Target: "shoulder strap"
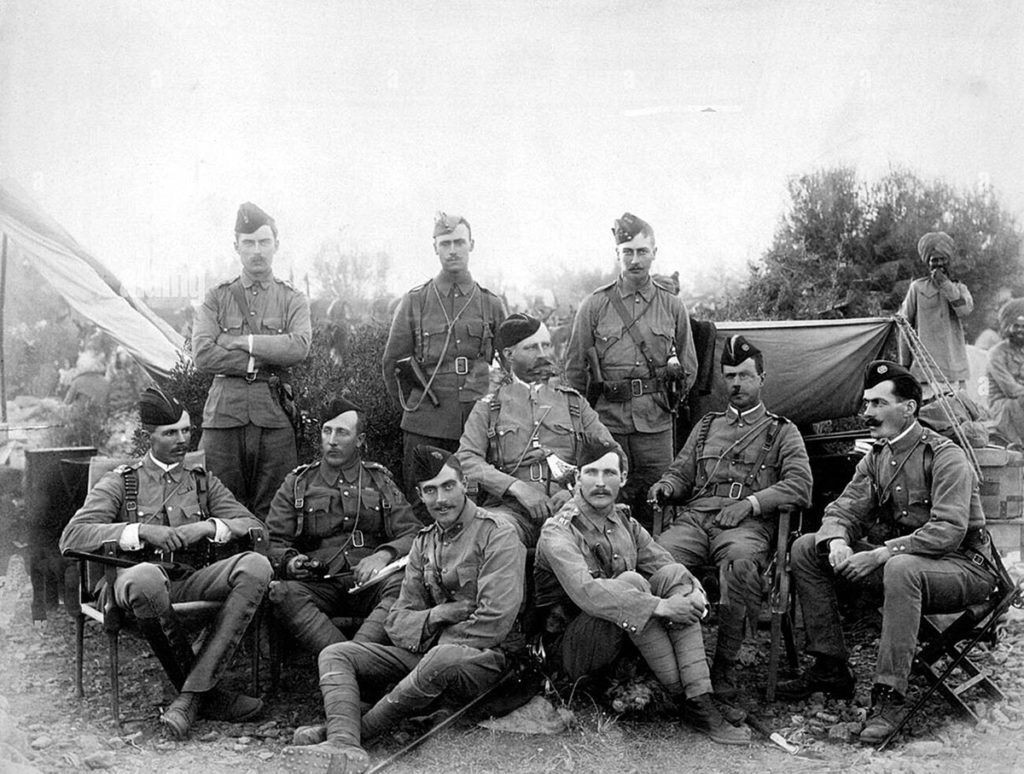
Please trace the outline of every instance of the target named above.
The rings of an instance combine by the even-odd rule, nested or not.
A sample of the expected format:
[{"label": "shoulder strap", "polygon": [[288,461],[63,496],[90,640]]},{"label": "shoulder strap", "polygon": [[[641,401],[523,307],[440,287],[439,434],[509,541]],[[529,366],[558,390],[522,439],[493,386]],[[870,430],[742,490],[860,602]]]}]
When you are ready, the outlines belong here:
[{"label": "shoulder strap", "polygon": [[574,391],[566,393],[568,401],[568,407],[573,434],[573,449],[574,453],[573,460],[575,462],[577,458],[578,450],[578,445],[583,438],[582,407],[580,394]]},{"label": "shoulder strap", "polygon": [[127,523],[134,524],[138,522],[139,516],[138,507],[139,479],[136,467],[125,466],[122,471],[122,476],[125,492],[124,506],[126,514],[126,519]]},{"label": "shoulder strap", "polygon": [[196,486],[198,504],[201,517],[204,519],[210,517],[209,506],[209,486],[206,472],[203,468],[189,470],[192,476]]},{"label": "shoulder strap", "polygon": [[500,468],[504,468],[504,461],[502,457],[500,445],[495,441],[497,434],[496,426],[500,415],[501,406],[500,395],[500,385],[491,396],[489,405],[487,435],[489,447],[493,450],[495,467]]},{"label": "shoulder strap", "polygon": [[296,522],[295,535],[298,536],[302,535],[304,524],[304,502],[306,490],[305,474],[312,465],[304,465],[296,469],[296,475],[293,484],[293,507],[295,514]]},{"label": "shoulder strap", "polygon": [[706,472],[699,463],[705,445],[709,434],[711,424],[714,418],[721,415],[714,412],[708,412],[701,420],[697,439],[694,450],[694,459],[697,472],[697,479],[695,482],[698,490],[703,488],[707,481]]},{"label": "shoulder strap", "polygon": [[758,471],[764,462],[774,442],[775,438],[782,423],[781,418],[772,415],[771,422],[767,430],[764,442],[761,447],[753,465],[744,479],[742,483],[744,487],[750,488]]},{"label": "shoulder strap", "polygon": [[621,319],[624,325],[624,330],[628,333],[643,356],[646,362],[649,371],[650,377],[654,378],[656,375],[654,366],[647,352],[647,343],[634,324],[641,319],[648,309],[653,301],[653,296],[635,318],[631,318],[617,291],[613,290],[607,294],[611,304]]}]

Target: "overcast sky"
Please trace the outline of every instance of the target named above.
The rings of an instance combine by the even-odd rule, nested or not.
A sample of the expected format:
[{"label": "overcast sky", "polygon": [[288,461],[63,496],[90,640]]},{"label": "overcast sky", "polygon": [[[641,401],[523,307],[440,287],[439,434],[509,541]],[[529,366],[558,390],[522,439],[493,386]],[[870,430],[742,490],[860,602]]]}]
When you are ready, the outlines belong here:
[{"label": "overcast sky", "polygon": [[491,288],[541,286],[551,265],[612,265],[611,221],[627,209],[653,223],[661,246],[656,269],[695,277],[740,268],[763,252],[786,203],[786,177],[824,166],[852,164],[869,179],[896,165],[966,187],[989,180],[1012,213],[1024,214],[1024,3],[930,1],[780,2],[306,2],[275,0],[156,2],[6,0],[0,7],[0,177],[14,177],[93,253],[131,284],[216,261],[229,266],[235,209],[251,199],[276,217],[281,231],[280,270],[293,266],[301,277],[321,240],[339,236],[345,245],[390,252],[396,262],[391,284],[396,291],[418,283],[437,270],[429,239],[435,210],[463,213],[473,224],[476,247],[470,268]]}]

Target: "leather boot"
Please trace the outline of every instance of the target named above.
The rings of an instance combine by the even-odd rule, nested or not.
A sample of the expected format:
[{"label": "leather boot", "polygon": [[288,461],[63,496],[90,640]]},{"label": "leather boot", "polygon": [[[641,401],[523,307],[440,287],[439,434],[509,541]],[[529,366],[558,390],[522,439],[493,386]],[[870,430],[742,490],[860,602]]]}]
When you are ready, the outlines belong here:
[{"label": "leather boot", "polygon": [[736,662],[727,660],[716,655],[711,670],[711,677],[715,698],[724,701],[730,701],[736,697],[739,692],[737,669]]},{"label": "leather boot", "polygon": [[201,694],[189,691],[182,691],[160,717],[160,722],[174,738],[181,740],[187,738],[190,729],[196,718],[201,702]]},{"label": "leather boot", "polygon": [[821,692],[834,698],[850,701],[853,697],[855,690],[855,679],[846,662],[836,658],[828,659],[819,657],[814,665],[796,678],[780,681],[777,686],[776,693],[781,700],[800,700],[808,698],[812,693]]},{"label": "leather boot", "polygon": [[180,692],[193,666],[195,657],[189,640],[172,608],[168,608],[163,614],[154,618],[137,618],[137,626],[147,640],[152,650],[174,687]]},{"label": "leather boot", "polygon": [[899,724],[906,713],[905,702],[905,697],[890,686],[882,684],[875,684],[872,690],[872,705],[871,712],[865,725],[860,734],[860,741],[867,744],[880,744]]},{"label": "leather boot", "polygon": [[200,709],[201,716],[208,719],[229,722],[243,722],[251,719],[258,715],[264,706],[261,699],[248,696],[239,692],[227,690],[217,687],[204,694]]},{"label": "leather boot", "polygon": [[209,633],[195,658],[194,664],[184,686],[186,690],[203,693],[215,688],[220,678],[232,659],[237,648],[258,608],[261,598],[248,599],[236,589],[231,592],[223,603],[210,627]]},{"label": "leather boot", "polygon": [[689,699],[685,699],[680,702],[680,715],[684,722],[699,731],[707,735],[716,743],[735,745],[745,745],[750,743],[751,736],[750,729],[745,726],[737,727],[728,722],[722,715],[713,702],[711,692]]}]

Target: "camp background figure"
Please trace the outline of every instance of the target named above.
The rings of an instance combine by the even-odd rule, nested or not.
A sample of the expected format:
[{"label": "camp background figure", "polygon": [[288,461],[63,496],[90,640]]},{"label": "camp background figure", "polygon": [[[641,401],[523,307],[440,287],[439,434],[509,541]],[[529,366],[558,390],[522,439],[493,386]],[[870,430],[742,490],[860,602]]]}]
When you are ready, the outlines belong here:
[{"label": "camp background figure", "polygon": [[[420,444],[429,444],[454,452],[457,448],[464,424],[475,402],[487,393],[494,350],[493,342],[498,326],[507,314],[501,299],[474,281],[468,267],[469,258],[474,246],[470,224],[461,216],[438,212],[434,223],[433,247],[442,267],[436,276],[404,294],[395,310],[382,361],[383,382],[392,400],[403,407],[401,426],[403,433],[403,482],[410,502],[417,503],[411,472],[413,451]],[[396,368],[400,368],[402,376],[396,378]]]},{"label": "camp background figure", "polygon": [[[929,276],[912,281],[899,311],[915,329],[921,342],[931,355],[942,374],[955,388],[964,389],[970,374],[962,321],[973,311],[974,301],[966,284],[951,277],[949,265],[955,254],[955,245],[949,235],[942,231],[925,233],[918,242],[918,250],[921,260],[929,267]],[[908,344],[901,335],[899,345],[899,361],[906,366],[912,360]],[[911,372],[923,385],[928,380],[916,359],[911,365]],[[925,398],[930,394],[926,388]]]},{"label": "camp background figure", "polygon": [[[617,281],[601,287],[583,300],[575,319],[568,349],[566,377],[570,385],[585,395],[591,385],[599,391],[594,405],[602,422],[626,452],[631,473],[622,498],[648,529],[653,524],[646,496],[649,488],[673,459],[673,425],[675,418],[666,393],[666,380],[677,380],[682,386],[675,394],[687,395],[696,378],[697,364],[688,311],[672,286],[651,275],[650,269],[657,253],[653,229],[645,221],[627,212],[612,227],[620,269]],[[673,352],[678,362],[669,362]]]},{"label": "camp background figure", "polygon": [[1024,299],[1010,299],[1001,308],[999,314],[1000,342],[989,350],[986,371],[988,386],[987,400],[993,418],[993,428],[1003,443],[1016,445],[1017,449],[1024,449]]},{"label": "camp background figure", "polygon": [[197,370],[214,375],[203,413],[203,432],[200,442],[211,471],[220,478],[240,502],[264,520],[273,497],[287,473],[297,465],[294,404],[290,391],[290,368],[307,358],[312,337],[309,305],[306,296],[273,274],[273,259],[279,245],[275,221],[253,203],[240,205],[235,226],[235,249],[243,266],[241,276],[210,289],[195,317],[191,346]]}]

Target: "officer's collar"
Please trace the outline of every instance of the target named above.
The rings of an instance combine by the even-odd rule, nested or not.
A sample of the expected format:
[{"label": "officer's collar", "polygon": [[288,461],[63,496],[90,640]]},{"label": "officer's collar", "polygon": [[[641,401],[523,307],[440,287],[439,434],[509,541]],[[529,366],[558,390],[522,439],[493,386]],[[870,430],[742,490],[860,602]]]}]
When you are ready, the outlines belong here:
[{"label": "officer's collar", "polygon": [[888,439],[879,439],[874,442],[875,449],[879,449],[888,446],[894,455],[908,450],[916,444],[925,430],[916,419],[910,425],[895,437]]},{"label": "officer's collar", "polygon": [[435,521],[435,525],[440,535],[445,539],[452,540],[458,537],[463,531],[472,518],[474,518],[476,507],[474,503],[467,497],[462,511],[458,518],[454,523],[447,527],[442,527],[439,523]]},{"label": "officer's collar", "polygon": [[649,275],[646,282],[637,289],[633,289],[631,285],[627,284],[626,280],[620,275],[617,281],[617,288],[618,292],[621,297],[626,297],[635,293],[646,300],[654,291],[654,285],[651,276]]},{"label": "officer's collar", "polygon": [[448,272],[442,270],[434,279],[435,286],[440,294],[444,296],[451,292],[452,286],[457,286],[462,295],[469,295],[472,291],[474,285],[474,281],[469,271],[465,271],[461,280],[457,282],[452,279]]},{"label": "officer's collar", "polygon": [[147,454],[148,461],[164,473],[170,474],[175,478],[181,470],[181,463],[166,464],[155,458],[151,450]]},{"label": "officer's collar", "polygon": [[348,483],[356,483],[362,462],[361,457],[357,457],[355,461],[339,470],[327,465],[325,461],[321,460],[319,467],[320,476],[323,482],[329,487],[343,482]]},{"label": "officer's collar", "polygon": [[750,423],[758,419],[767,412],[762,401],[753,407],[742,412],[738,411],[735,407],[729,404],[726,410],[726,418],[729,424],[734,424],[741,420]]},{"label": "officer's collar", "polygon": [[573,502],[576,506],[580,517],[587,523],[596,528],[600,529],[605,522],[613,519],[615,512],[615,507],[614,502],[609,508],[601,510],[597,509],[584,499],[578,488],[573,497]]},{"label": "officer's collar", "polygon": [[241,275],[241,284],[246,289],[251,289],[255,285],[259,285],[261,289],[266,290],[270,285],[273,279],[272,274],[264,279],[260,279],[250,276],[244,270]]}]

